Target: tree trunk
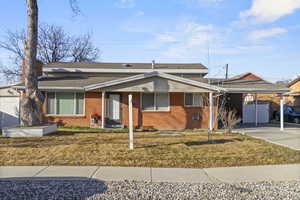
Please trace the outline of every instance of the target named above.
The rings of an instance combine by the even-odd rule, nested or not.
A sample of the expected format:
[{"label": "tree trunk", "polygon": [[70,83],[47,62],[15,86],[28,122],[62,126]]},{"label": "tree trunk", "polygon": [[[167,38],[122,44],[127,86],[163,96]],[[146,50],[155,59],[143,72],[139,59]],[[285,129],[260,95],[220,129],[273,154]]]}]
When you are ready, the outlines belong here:
[{"label": "tree trunk", "polygon": [[27,126],[33,126],[41,124],[41,105],[43,98],[42,94],[38,91],[38,85],[36,65],[37,46],[38,38],[38,11],[37,0],[26,0],[27,6],[28,23],[27,28],[27,38],[25,44],[25,58],[24,77],[25,89],[22,95],[21,104],[21,121],[22,125]]}]

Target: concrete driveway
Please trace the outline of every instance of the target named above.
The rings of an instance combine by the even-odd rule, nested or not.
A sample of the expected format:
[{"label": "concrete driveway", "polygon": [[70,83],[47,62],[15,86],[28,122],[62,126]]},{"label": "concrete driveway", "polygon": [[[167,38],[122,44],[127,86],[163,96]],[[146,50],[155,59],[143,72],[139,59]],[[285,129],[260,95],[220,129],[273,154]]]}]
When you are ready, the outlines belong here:
[{"label": "concrete driveway", "polygon": [[270,126],[261,127],[249,128],[241,128],[236,130],[247,135],[265,140],[272,143],[277,144],[291,148],[291,149],[300,150],[300,127],[297,127],[287,126],[283,132],[281,131],[280,130],[279,126],[274,125]]}]

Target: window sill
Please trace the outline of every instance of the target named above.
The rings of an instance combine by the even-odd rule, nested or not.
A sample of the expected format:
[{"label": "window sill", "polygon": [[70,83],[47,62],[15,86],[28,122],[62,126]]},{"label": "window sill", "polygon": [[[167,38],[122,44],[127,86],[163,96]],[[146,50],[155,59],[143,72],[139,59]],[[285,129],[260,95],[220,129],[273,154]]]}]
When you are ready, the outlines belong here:
[{"label": "window sill", "polygon": [[167,113],[172,111],[169,110],[164,111],[162,110],[142,110],[142,112],[149,113]]},{"label": "window sill", "polygon": [[203,108],[205,106],[192,106],[186,105],[183,107],[190,108]]},{"label": "window sill", "polygon": [[44,116],[49,117],[72,117],[76,118],[76,117],[80,118],[81,117],[85,117],[85,115],[60,115],[48,114]]}]

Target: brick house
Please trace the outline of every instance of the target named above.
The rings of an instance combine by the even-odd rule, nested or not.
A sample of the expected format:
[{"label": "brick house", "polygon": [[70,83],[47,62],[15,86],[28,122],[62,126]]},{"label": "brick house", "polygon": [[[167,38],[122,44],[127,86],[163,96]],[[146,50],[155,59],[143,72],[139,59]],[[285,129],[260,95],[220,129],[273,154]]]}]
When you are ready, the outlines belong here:
[{"label": "brick house", "polygon": [[297,78],[289,83],[288,86],[291,90],[291,91],[286,94],[288,94],[287,101],[288,101],[290,105],[294,106],[297,111],[300,112],[300,77]]},{"label": "brick house", "polygon": [[[218,97],[227,95],[230,106],[237,110],[241,117],[243,113],[244,94],[282,94],[290,90],[268,82],[253,76],[242,76],[225,79],[206,78],[209,69],[201,64],[162,64],[154,63],[52,63],[42,66],[42,75],[39,79],[39,88],[44,94],[46,99],[43,105],[43,120],[50,123],[54,122],[67,126],[112,127],[129,127],[149,129],[173,129],[216,128],[218,124]],[[25,87],[21,84],[15,87],[21,90]]]}]

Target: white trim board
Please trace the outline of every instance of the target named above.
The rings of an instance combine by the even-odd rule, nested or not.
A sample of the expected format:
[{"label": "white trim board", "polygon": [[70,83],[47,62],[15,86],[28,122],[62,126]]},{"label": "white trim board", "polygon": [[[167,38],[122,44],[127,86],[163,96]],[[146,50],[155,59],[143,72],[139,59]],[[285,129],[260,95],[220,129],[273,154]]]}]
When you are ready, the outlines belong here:
[{"label": "white trim board", "polygon": [[134,73],[132,74],[141,73],[149,73],[154,71],[166,73],[183,74],[206,74],[208,73],[208,69],[130,69],[126,68],[122,69],[103,69],[83,68],[45,68],[44,67],[43,72],[59,72],[66,73],[70,72],[85,73]]}]

